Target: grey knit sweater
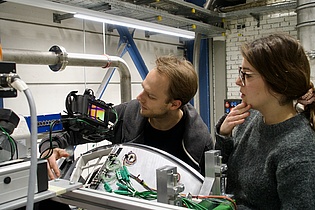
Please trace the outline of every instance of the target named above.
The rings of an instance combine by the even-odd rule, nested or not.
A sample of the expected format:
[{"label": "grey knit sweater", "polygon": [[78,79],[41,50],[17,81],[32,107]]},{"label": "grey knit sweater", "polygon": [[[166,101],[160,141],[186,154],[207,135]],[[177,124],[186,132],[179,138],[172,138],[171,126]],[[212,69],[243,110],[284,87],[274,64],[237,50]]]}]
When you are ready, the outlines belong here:
[{"label": "grey knit sweater", "polygon": [[262,115],[257,111],[251,109],[251,113],[244,123],[236,127],[233,131],[233,136],[228,138],[218,134],[219,129],[226,115],[221,118],[216,126],[216,149],[220,149],[223,156],[223,161],[227,161],[228,168],[227,189],[227,193],[234,194],[236,201],[240,209],[264,209],[268,210],[277,209],[315,209],[315,133],[311,128],[308,121],[303,115],[299,114],[288,120],[278,124],[270,125],[266,125],[263,121]]}]

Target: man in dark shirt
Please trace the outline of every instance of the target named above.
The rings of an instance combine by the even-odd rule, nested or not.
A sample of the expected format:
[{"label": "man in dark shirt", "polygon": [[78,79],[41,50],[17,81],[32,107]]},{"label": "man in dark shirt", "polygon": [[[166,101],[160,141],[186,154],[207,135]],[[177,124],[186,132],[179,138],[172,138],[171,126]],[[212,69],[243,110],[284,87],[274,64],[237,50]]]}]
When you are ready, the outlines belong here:
[{"label": "man in dark shirt", "polygon": [[[182,160],[203,174],[204,172],[204,152],[213,149],[213,142],[208,128],[192,105],[188,102],[195,96],[198,86],[198,80],[197,75],[191,63],[184,59],[179,59],[174,56],[163,56],[156,59],[156,67],[149,72],[142,84],[143,90],[137,97],[137,99],[115,106],[118,116],[117,124],[115,125],[113,137],[107,139],[114,144],[119,143],[132,142],[152,146],[167,152]],[[49,177],[52,179],[60,174],[55,161],[57,159],[68,155],[65,151],[59,148],[64,148],[68,143],[59,138],[54,147],[60,147],[54,149],[54,153],[48,160],[49,173]],[[40,144],[40,151],[45,153],[50,143],[46,140]]]}]

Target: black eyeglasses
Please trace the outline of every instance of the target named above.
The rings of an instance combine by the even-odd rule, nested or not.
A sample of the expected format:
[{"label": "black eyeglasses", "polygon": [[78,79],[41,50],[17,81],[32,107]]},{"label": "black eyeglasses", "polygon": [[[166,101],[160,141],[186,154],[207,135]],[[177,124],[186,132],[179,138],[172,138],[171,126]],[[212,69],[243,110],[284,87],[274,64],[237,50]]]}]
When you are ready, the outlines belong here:
[{"label": "black eyeglasses", "polygon": [[241,81],[243,87],[244,85],[245,87],[245,78],[252,75],[257,75],[254,73],[250,73],[241,71],[244,69],[241,67],[239,67],[239,77]]}]

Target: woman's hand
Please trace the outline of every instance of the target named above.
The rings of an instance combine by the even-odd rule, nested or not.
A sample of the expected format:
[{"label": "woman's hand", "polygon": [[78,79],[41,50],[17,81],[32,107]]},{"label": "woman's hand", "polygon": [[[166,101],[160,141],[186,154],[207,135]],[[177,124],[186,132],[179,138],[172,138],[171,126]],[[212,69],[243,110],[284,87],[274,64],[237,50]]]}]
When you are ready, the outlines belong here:
[{"label": "woman's hand", "polygon": [[[60,171],[56,161],[57,160],[63,157],[69,157],[70,155],[63,149],[58,148],[54,148],[53,150],[53,154],[47,159],[47,166],[48,176],[50,180],[52,180],[59,177],[60,175]],[[43,157],[48,154],[49,150],[46,150],[41,156]]]},{"label": "woman's hand", "polygon": [[220,128],[220,134],[226,136],[231,136],[233,128],[237,125],[241,124],[246,120],[244,119],[250,115],[249,110],[251,107],[251,105],[247,105],[246,103],[242,102],[242,103],[233,108],[227,116],[222,124]]}]

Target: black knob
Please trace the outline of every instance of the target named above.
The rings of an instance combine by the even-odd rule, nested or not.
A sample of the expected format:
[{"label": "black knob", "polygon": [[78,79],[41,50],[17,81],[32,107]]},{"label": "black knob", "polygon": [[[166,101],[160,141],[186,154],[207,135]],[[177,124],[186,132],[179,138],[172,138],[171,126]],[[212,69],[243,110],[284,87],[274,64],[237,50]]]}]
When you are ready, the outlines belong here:
[{"label": "black knob", "polygon": [[4,183],[7,184],[9,184],[11,182],[11,178],[9,177],[5,177],[4,179]]}]

